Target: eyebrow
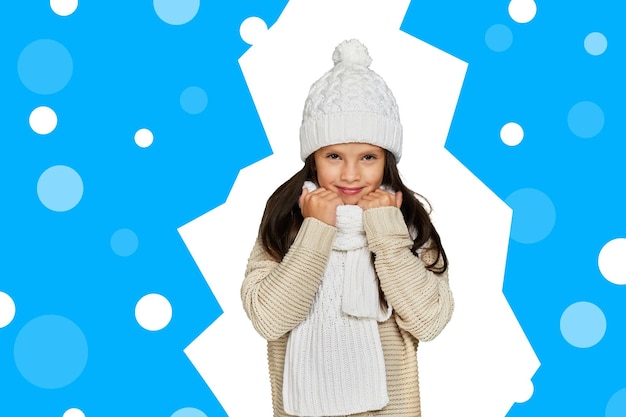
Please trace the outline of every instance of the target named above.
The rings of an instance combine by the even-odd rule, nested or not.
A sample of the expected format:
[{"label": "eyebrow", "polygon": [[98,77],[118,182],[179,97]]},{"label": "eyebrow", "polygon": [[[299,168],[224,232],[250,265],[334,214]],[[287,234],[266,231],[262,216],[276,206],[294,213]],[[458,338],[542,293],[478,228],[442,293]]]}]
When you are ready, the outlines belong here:
[{"label": "eyebrow", "polygon": [[372,150],[359,153],[360,156],[371,155],[384,155],[384,150],[380,149],[376,149]]}]

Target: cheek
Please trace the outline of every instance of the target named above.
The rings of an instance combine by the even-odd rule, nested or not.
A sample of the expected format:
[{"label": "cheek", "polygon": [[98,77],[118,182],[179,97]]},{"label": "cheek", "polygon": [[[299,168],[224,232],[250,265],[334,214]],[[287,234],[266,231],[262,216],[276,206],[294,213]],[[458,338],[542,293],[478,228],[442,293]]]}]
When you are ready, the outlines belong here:
[{"label": "cheek", "polygon": [[323,169],[321,170],[318,169],[317,174],[317,180],[320,187],[327,188],[331,183],[332,178],[329,174],[328,170]]},{"label": "cheek", "polygon": [[323,159],[322,159],[317,166],[317,177],[318,183],[321,187],[328,188],[338,181],[340,181],[341,173],[341,164],[337,163],[329,162]]},{"label": "cheek", "polygon": [[377,188],[381,185],[382,185],[383,177],[383,172],[384,170],[382,166],[371,170],[368,174],[368,182],[373,186]]}]

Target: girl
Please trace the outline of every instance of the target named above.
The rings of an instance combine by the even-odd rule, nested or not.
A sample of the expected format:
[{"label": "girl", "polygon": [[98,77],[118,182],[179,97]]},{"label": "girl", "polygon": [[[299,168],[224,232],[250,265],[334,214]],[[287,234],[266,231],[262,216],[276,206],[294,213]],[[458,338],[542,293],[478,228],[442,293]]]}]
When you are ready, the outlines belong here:
[{"label": "girl", "polygon": [[448,262],[438,234],[415,193],[403,184],[396,165],[401,156],[402,132],[396,101],[383,79],[369,68],[371,60],[365,47],[357,40],[342,42],[333,53],[334,67],[312,86],[305,105],[300,133],[301,157],[305,166],[276,190],[267,203],[256,242],[249,259],[241,292],[244,309],[258,333],[268,341],[268,355],[274,416],[367,416],[420,417],[420,408],[416,351],[419,341],[428,341],[437,336],[450,320],[454,304],[447,277]]}]

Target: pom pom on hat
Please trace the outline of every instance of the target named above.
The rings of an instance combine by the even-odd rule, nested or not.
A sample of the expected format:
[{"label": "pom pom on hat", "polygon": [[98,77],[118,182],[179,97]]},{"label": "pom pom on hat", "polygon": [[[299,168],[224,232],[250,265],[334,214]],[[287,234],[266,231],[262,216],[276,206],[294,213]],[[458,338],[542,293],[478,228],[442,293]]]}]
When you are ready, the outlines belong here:
[{"label": "pom pom on hat", "polygon": [[372,60],[365,46],[359,41],[353,38],[352,40],[344,41],[336,47],[332,57],[335,65],[339,63],[359,65],[367,67],[371,64]]},{"label": "pom pom on hat", "polygon": [[300,131],[301,159],[304,160],[318,149],[328,145],[355,142],[372,144],[388,150],[393,153],[398,162],[402,153],[402,126],[399,119],[398,106],[392,93],[382,78],[368,67],[372,61],[367,49],[360,41],[353,39],[342,42],[336,47],[333,54],[334,67],[312,85],[305,103]]}]

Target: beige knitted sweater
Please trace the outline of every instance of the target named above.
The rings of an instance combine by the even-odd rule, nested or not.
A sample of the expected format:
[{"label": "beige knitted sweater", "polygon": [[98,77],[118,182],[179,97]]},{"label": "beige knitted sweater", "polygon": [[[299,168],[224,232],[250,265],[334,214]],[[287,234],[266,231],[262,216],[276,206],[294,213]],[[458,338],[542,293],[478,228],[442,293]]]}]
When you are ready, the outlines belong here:
[{"label": "beige knitted sweater", "polygon": [[[412,241],[400,210],[395,207],[381,207],[366,210],[363,216],[366,235],[370,250],[376,254],[375,267],[383,293],[394,309],[391,318],[378,324],[385,360],[389,403],[383,409],[354,415],[359,416],[417,417],[421,416],[416,353],[418,342],[431,340],[439,334],[450,320],[455,304],[449,287],[447,273],[438,275],[425,268],[425,262],[433,262],[432,254],[425,250],[418,258],[411,253]],[[313,218],[306,218],[288,252],[281,262],[276,262],[264,250],[258,238],[249,259],[241,292],[244,309],[258,333],[268,341],[268,356],[274,417],[287,417],[282,405],[282,387],[285,353],[289,332],[307,317],[324,273],[337,228]]]}]

